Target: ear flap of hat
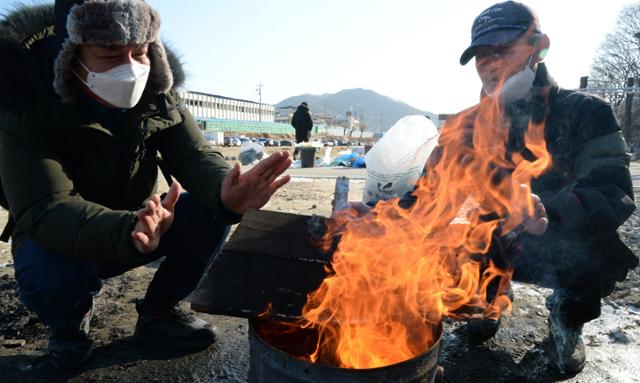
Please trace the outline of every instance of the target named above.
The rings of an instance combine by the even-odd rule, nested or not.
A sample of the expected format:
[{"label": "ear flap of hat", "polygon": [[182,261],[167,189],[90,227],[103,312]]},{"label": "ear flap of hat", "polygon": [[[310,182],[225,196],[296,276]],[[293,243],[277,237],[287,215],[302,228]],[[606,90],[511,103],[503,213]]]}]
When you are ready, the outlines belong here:
[{"label": "ear flap of hat", "polygon": [[149,44],[148,55],[151,62],[151,69],[145,91],[151,94],[162,94],[168,92],[173,86],[174,81],[172,72],[167,58],[167,54],[162,43],[158,41]]},{"label": "ear flap of hat", "polygon": [[63,103],[70,104],[75,104],[77,101],[77,94],[74,76],[75,76],[72,70],[73,61],[79,46],[67,39],[63,44],[60,52],[54,62],[54,77],[53,86],[55,91],[61,98]]}]

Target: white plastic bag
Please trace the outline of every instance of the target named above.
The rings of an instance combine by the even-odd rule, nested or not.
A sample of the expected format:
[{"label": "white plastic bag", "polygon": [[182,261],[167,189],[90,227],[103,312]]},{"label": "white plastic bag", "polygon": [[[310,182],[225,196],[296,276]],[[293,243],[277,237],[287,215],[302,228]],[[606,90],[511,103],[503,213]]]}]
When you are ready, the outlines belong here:
[{"label": "white plastic bag", "polygon": [[421,174],[427,159],[437,143],[438,133],[436,126],[431,120],[421,115],[410,115],[402,118],[392,127],[386,133],[370,150],[365,157],[367,169],[367,178],[364,191],[363,200],[366,203],[403,196],[406,192],[411,191]]},{"label": "white plastic bag", "polygon": [[251,164],[256,161],[260,161],[264,156],[263,147],[259,144],[255,142],[248,141],[243,143],[240,148],[239,159],[242,165],[247,165]]},{"label": "white plastic bag", "polygon": [[321,166],[325,167],[330,166],[331,162],[331,155],[332,149],[331,147],[327,147],[322,161]]}]

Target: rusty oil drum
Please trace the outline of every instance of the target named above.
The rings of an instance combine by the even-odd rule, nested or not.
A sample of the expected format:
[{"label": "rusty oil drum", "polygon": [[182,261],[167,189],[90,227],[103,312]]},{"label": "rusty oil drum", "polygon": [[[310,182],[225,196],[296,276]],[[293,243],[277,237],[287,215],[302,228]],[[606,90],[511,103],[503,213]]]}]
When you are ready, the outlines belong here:
[{"label": "rusty oil drum", "polygon": [[249,319],[250,360],[249,383],[275,383],[280,382],[303,383],[359,383],[382,382],[407,383],[438,383],[442,381],[443,369],[437,365],[442,334],[442,324],[437,329],[438,339],[430,349],[424,353],[411,359],[388,366],[366,369],[348,369],[312,363],[295,357],[291,354],[273,346],[263,339],[257,331],[257,319]]}]

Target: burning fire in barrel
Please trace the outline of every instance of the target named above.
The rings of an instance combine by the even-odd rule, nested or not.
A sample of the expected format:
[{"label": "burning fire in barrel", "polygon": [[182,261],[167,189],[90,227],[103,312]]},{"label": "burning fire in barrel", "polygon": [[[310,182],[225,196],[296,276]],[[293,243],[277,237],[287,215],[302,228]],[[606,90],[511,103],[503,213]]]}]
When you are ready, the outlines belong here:
[{"label": "burning fire in barrel", "polygon": [[[300,318],[293,324],[284,324],[262,318],[251,319],[252,371],[253,381],[264,381],[259,372],[275,362],[282,370],[304,371],[284,381],[346,381],[331,375],[337,371],[350,375],[355,371],[369,372],[422,363],[431,367],[425,376],[435,377],[435,361],[421,359],[426,355],[437,356],[443,318],[471,318],[496,319],[511,306],[509,299],[503,294],[508,287],[511,274],[508,261],[495,256],[496,238],[510,238],[522,231],[528,219],[536,215],[530,183],[552,164],[544,139],[544,122],[530,123],[526,131],[522,132],[523,150],[510,153],[507,148],[510,121],[504,120],[502,107],[495,98],[484,97],[478,105],[449,120],[441,132],[439,143],[414,191],[415,203],[407,207],[399,200],[380,201],[369,215],[360,216],[349,208],[336,214],[324,238],[325,251],[332,254],[330,261],[321,265],[325,274],[304,301]],[[316,376],[313,366],[332,373],[314,380],[304,378],[304,374]],[[306,274],[293,268],[289,275],[294,279],[304,279]],[[266,354],[286,356],[276,362]],[[281,309],[294,305],[281,299]],[[497,284],[497,293],[488,291]],[[404,377],[395,381],[414,381]],[[300,230],[294,225],[289,225],[290,230]]]},{"label": "burning fire in barrel", "polygon": [[[373,214],[360,217],[348,210],[338,215],[334,226],[328,234],[327,240],[339,236],[340,240],[332,258],[330,272],[317,290],[308,295],[299,331],[314,330],[312,345],[316,348],[308,357],[311,362],[331,365],[347,369],[373,369],[403,363],[429,352],[439,341],[442,317],[476,317],[496,319],[511,306],[509,299],[503,294],[511,277],[508,267],[498,267],[494,259],[487,255],[496,236],[507,236],[521,230],[525,218],[535,215],[530,186],[531,179],[541,174],[550,164],[550,156],[545,147],[543,124],[531,125],[524,136],[526,147],[531,156],[507,155],[508,121],[503,121],[498,104],[487,97],[478,106],[449,122],[441,134],[439,152],[433,156],[427,168],[427,176],[420,179],[415,193],[416,201],[410,208],[401,207],[398,200],[380,201],[373,210]],[[500,286],[497,293],[487,298],[488,287],[498,281]],[[474,145],[465,145],[471,139]],[[460,211],[465,213],[460,221]]]},{"label": "burning fire in barrel", "polygon": [[406,361],[383,367],[359,369],[339,368],[331,355],[322,355],[314,364],[310,359],[310,355],[315,352],[318,340],[318,330],[313,328],[306,328],[261,318],[250,319],[249,335],[251,363],[248,380],[253,383],[262,382],[315,383],[323,382],[346,383],[392,382],[397,383],[440,383],[444,371],[437,364],[442,326],[434,328],[433,333],[439,340],[423,353]]},{"label": "burning fire in barrel", "polygon": [[[508,121],[503,120],[501,106],[493,99],[485,96],[479,105],[449,121],[441,133],[440,145],[432,156],[414,194],[416,201],[410,208],[401,207],[400,200],[379,201],[372,214],[357,218],[351,210],[339,215],[334,230],[329,236],[340,235],[340,240],[331,263],[331,273],[317,290],[310,294],[303,310],[303,325],[317,328],[319,333],[317,349],[311,358],[314,362],[322,355],[333,354],[337,366],[356,369],[386,366],[405,361],[424,353],[438,341],[439,337],[435,331],[443,317],[463,318],[471,316],[494,319],[510,307],[510,300],[502,294],[508,286],[511,272],[508,267],[496,265],[495,259],[487,256],[495,237],[504,237],[520,232],[526,219],[535,215],[530,185],[532,180],[546,170],[552,161],[544,140],[544,124],[531,124],[523,135],[527,156],[507,153]],[[498,294],[487,299],[488,286],[499,281]],[[459,221],[461,211],[464,219]]]}]

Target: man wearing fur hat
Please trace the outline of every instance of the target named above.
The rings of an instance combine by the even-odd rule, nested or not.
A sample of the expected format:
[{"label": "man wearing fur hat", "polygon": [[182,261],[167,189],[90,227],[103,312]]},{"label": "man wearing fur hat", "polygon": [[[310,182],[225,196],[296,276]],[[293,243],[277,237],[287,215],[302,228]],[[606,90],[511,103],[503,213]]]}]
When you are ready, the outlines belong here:
[{"label": "man wearing fur hat", "polygon": [[[100,289],[102,280],[164,257],[143,299],[137,306],[138,318],[134,334],[140,339],[200,350],[216,341],[214,326],[180,309],[178,303],[194,289],[207,265],[226,238],[230,224],[237,223],[246,209],[262,207],[289,177],[278,178],[291,163],[288,153],[276,153],[243,174],[237,164],[231,169],[220,154],[209,148],[190,113],[181,105],[174,88],[181,78],[180,65],[159,40],[160,16],[142,0],[57,0],[54,7],[44,5],[18,9],[0,23],[0,72],[5,80],[0,101],[0,174],[3,206],[8,207],[12,228],[12,251],[21,300],[51,328],[49,350],[54,362],[61,367],[74,367],[89,359],[92,347],[87,328],[93,307],[93,297]],[[163,199],[155,193],[160,155],[164,169],[176,179]]]}]

